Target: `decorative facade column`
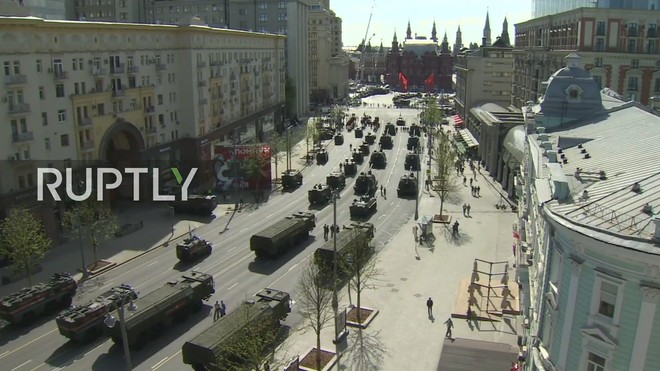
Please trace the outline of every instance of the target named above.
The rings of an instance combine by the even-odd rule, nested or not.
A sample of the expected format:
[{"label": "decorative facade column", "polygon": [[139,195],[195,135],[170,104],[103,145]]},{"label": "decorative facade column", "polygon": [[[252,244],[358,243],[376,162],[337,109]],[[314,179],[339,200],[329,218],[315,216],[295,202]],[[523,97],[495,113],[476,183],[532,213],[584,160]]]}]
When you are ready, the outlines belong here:
[{"label": "decorative facade column", "polygon": [[567,303],[563,310],[565,310],[561,336],[561,344],[558,355],[558,365],[560,370],[566,370],[565,366],[567,358],[569,345],[570,345],[571,332],[573,327],[574,311],[577,295],[580,274],[582,267],[582,262],[576,260],[572,258],[569,260],[571,267],[571,277],[567,301]]},{"label": "decorative facade column", "polygon": [[646,286],[641,287],[643,298],[638,318],[638,323],[629,370],[632,371],[644,371],[649,342],[654,322],[654,316],[656,312],[656,307],[660,299],[660,289]]}]

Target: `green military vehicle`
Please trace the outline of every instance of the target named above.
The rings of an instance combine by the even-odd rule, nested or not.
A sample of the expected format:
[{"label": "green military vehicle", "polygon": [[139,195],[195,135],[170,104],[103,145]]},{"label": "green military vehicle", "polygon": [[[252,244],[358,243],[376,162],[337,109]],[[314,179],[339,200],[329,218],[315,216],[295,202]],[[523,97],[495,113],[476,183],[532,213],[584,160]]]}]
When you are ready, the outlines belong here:
[{"label": "green military vehicle", "polygon": [[357,165],[353,158],[349,159],[346,159],[343,166],[345,176],[355,176],[357,173]]},{"label": "green military vehicle", "polygon": [[363,136],[363,129],[361,128],[355,128],[354,132],[355,138],[362,138]]},{"label": "green military vehicle", "polygon": [[420,126],[416,124],[412,124],[409,129],[409,134],[410,136],[414,136],[421,137],[421,128]]},{"label": "green military vehicle", "polygon": [[406,156],[404,162],[404,166],[405,170],[417,171],[421,171],[421,166],[419,154],[413,152],[409,152]]},{"label": "green military vehicle", "polygon": [[386,133],[381,136],[379,140],[379,143],[382,149],[392,149],[393,147],[393,143],[392,136]]},{"label": "green military vehicle", "polygon": [[378,187],[378,182],[374,174],[370,171],[366,172],[368,173],[361,172],[357,178],[354,187],[354,191],[356,195],[367,195],[372,196],[375,194]]},{"label": "green military vehicle", "polygon": [[[364,222],[356,222],[354,221],[340,231],[337,235],[336,249],[340,259],[344,258],[348,258],[343,250],[348,246],[357,242],[362,238],[367,243],[363,246],[369,249],[368,253],[364,255],[367,257],[373,252],[373,248],[370,243],[374,236],[375,228],[372,223]],[[335,258],[334,247],[334,241],[331,239],[321,247],[316,250],[314,254],[314,262],[324,272],[331,272]]]},{"label": "green military vehicle", "polygon": [[332,188],[327,185],[318,184],[308,191],[308,198],[310,205],[324,205],[328,203],[332,198]]},{"label": "green military vehicle", "polygon": [[179,260],[183,262],[189,262],[194,261],[203,257],[208,256],[212,253],[212,244],[208,241],[195,236],[190,237],[192,238],[184,239],[183,243],[178,243],[176,246],[176,255]]},{"label": "green military vehicle", "polygon": [[313,213],[303,212],[298,212],[271,225],[260,232],[252,236],[250,240],[250,249],[255,252],[257,257],[269,256],[274,258],[283,254],[288,250],[308,238],[310,232],[315,228],[316,218]]},{"label": "green military vehicle", "polygon": [[99,296],[93,301],[81,306],[75,306],[60,313],[56,318],[56,323],[60,334],[68,338],[77,342],[90,342],[99,336],[104,333],[105,324],[104,319],[107,314],[117,309],[122,300],[126,300],[126,298],[137,299],[138,295],[134,288],[129,285],[124,284],[112,288]]},{"label": "green military vehicle", "polygon": [[376,135],[374,133],[370,132],[365,137],[365,143],[370,144],[368,145],[372,145],[374,144],[376,139]]},{"label": "green military vehicle", "polygon": [[369,156],[370,154],[370,147],[368,143],[364,142],[360,145],[359,149],[363,156]]},{"label": "green military vehicle", "polygon": [[200,215],[204,216],[212,214],[217,206],[216,196],[212,195],[189,195],[187,200],[185,201],[178,199],[172,202],[171,205],[175,213],[180,213]]},{"label": "green military vehicle", "polygon": [[316,152],[316,156],[317,164],[325,164],[327,163],[329,159],[329,155],[327,151],[324,149],[320,149]]},{"label": "green military vehicle", "polygon": [[415,151],[419,148],[420,140],[419,141],[420,138],[416,136],[412,136],[408,138],[407,147],[408,150],[411,151]]},{"label": "green military vehicle", "polygon": [[303,176],[301,172],[293,169],[290,169],[282,172],[282,177],[281,181],[283,190],[287,191],[294,190],[303,184]]},{"label": "green military vehicle", "polygon": [[362,151],[355,149],[354,149],[352,153],[352,160],[355,162],[353,163],[362,164],[364,159],[364,155]]},{"label": "green military vehicle", "polygon": [[[163,330],[174,322],[181,322],[187,318],[190,313],[201,311],[203,304],[203,300],[207,300],[215,292],[213,276],[208,274],[193,271],[183,276],[180,280],[170,281],[160,288],[134,301],[136,306],[135,311],[125,316],[124,323],[128,344],[131,349],[140,349],[151,339],[155,339],[159,337]],[[122,333],[120,324],[105,328],[115,344],[122,344]],[[118,318],[118,314],[114,312],[113,317]]]},{"label": "green military vehicle", "polygon": [[406,124],[405,118],[404,120],[401,115],[400,115],[398,119],[396,121],[396,125],[399,126],[405,126]]},{"label": "green military vehicle", "polygon": [[349,207],[350,217],[353,218],[365,218],[376,212],[377,208],[377,201],[376,197],[370,196],[362,196],[358,199],[355,199]]},{"label": "green military vehicle", "polygon": [[[242,303],[237,309],[216,321],[207,329],[183,345],[181,351],[184,364],[190,365],[193,370],[222,371],[227,370],[226,366],[218,363],[228,358],[239,363],[244,360],[240,359],[241,355],[228,350],[227,343],[240,343],[249,339],[244,338],[257,331],[272,331],[276,333],[280,325],[280,321],[284,320],[291,311],[289,293],[269,288],[264,288],[255,297]],[[273,345],[263,343],[264,348]],[[252,331],[245,331],[253,326]]]},{"label": "green military vehicle", "polygon": [[397,132],[397,130],[394,124],[390,123],[387,123],[384,130],[385,134],[387,134],[391,136],[395,136]]},{"label": "green military vehicle", "polygon": [[335,145],[343,145],[344,141],[344,136],[341,134],[336,134],[334,137],[334,141]]},{"label": "green military vehicle", "polygon": [[335,134],[335,129],[333,129],[328,127],[324,127],[319,130],[319,139],[322,140],[332,140]]},{"label": "green military vehicle", "polygon": [[58,273],[53,275],[48,283],[39,283],[30,287],[24,288],[14,293],[0,299],[0,318],[13,324],[27,325],[34,322],[39,315],[55,313],[59,308],[68,308],[71,304],[77,289],[77,283],[69,273]]},{"label": "green military vehicle", "polygon": [[404,175],[400,178],[397,189],[397,195],[399,198],[410,197],[416,197],[418,192],[418,181],[416,177],[412,173],[409,175]]},{"label": "green military vehicle", "polygon": [[326,178],[326,184],[331,188],[334,190],[340,190],[344,188],[345,187],[346,181],[345,175],[340,172],[331,172]]},{"label": "green military vehicle", "polygon": [[375,169],[385,169],[387,164],[387,161],[385,153],[381,150],[382,151],[373,151],[370,158],[370,165]]}]

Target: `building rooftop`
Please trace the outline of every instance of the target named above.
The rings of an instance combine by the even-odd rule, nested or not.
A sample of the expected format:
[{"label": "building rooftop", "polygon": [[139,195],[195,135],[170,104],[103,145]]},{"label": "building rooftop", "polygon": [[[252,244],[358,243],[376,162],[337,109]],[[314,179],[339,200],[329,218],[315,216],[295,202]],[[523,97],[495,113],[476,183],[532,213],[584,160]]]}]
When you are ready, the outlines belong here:
[{"label": "building rooftop", "polygon": [[427,53],[438,54],[439,48],[438,44],[432,40],[426,39],[408,39],[404,41],[403,50],[405,52],[411,52],[417,55],[417,56],[421,56]]}]

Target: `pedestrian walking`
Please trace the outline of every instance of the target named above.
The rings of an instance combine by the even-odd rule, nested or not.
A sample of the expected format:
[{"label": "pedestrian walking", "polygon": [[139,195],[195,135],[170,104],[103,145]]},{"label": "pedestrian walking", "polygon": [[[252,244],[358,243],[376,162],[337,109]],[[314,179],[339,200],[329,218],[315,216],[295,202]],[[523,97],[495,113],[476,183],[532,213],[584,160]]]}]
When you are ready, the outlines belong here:
[{"label": "pedestrian walking", "polygon": [[382,197],[383,195],[383,187],[381,184],[380,189],[380,193]]},{"label": "pedestrian walking", "polygon": [[480,186],[476,186],[476,194],[479,198],[480,196]]},{"label": "pedestrian walking", "polygon": [[220,317],[224,317],[226,314],[226,307],[225,303],[221,300],[220,303]]},{"label": "pedestrian walking", "polygon": [[457,221],[456,220],[452,227],[452,234],[456,236],[459,232],[459,222]]},{"label": "pedestrian walking", "polygon": [[467,205],[465,202],[462,207],[463,211],[463,215],[465,216],[466,215]]},{"label": "pedestrian walking", "polygon": [[472,188],[473,184],[473,180],[475,179],[471,178],[470,179],[470,185]]},{"label": "pedestrian walking", "polygon": [[445,336],[446,337],[451,339],[452,335],[452,328],[454,327],[452,319],[451,320],[451,316],[448,320],[443,323],[446,324],[447,328]]},{"label": "pedestrian walking", "polygon": [[463,178],[463,184],[466,185],[467,179],[464,175]]},{"label": "pedestrian walking", "polygon": [[433,315],[432,310],[433,305],[433,301],[431,297],[429,297],[426,304],[427,304],[428,315],[431,316]]},{"label": "pedestrian walking", "polygon": [[476,187],[472,186],[471,187],[471,192],[472,196],[475,196],[475,194],[476,190],[475,192]]},{"label": "pedestrian walking", "polygon": [[385,199],[386,197],[386,192],[387,194],[386,189],[387,188],[383,188],[383,195]]},{"label": "pedestrian walking", "polygon": [[416,225],[412,227],[413,231],[415,242],[418,242],[418,236],[417,231],[418,233],[418,228]]},{"label": "pedestrian walking", "polygon": [[467,216],[470,216],[471,205],[469,204],[466,205]]},{"label": "pedestrian walking", "polygon": [[220,318],[221,305],[220,304],[217,300],[214,305],[214,309],[213,320],[216,321]]},{"label": "pedestrian walking", "polygon": [[326,240],[328,239],[329,229],[328,225],[326,223],[323,227],[324,237],[325,241]]},{"label": "pedestrian walking", "polygon": [[473,313],[471,309],[471,307],[469,304],[467,311],[466,316],[467,314],[466,321],[466,322],[470,322],[471,318],[472,320]]}]

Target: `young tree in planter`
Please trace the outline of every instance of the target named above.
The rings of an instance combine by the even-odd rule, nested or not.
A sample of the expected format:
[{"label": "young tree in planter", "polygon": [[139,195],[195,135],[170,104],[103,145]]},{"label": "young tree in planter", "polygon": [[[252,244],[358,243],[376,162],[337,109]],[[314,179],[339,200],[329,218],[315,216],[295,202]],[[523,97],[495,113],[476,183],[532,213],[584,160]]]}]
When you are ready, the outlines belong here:
[{"label": "young tree in planter", "polygon": [[117,219],[109,206],[102,202],[97,201],[92,197],[86,201],[77,203],[73,209],[65,212],[63,218],[63,225],[66,230],[73,234],[77,234],[81,239],[83,235],[87,237],[92,245],[93,257],[92,269],[94,269],[99,261],[97,255],[99,245],[101,241],[114,235],[118,227]]},{"label": "young tree in planter", "polygon": [[428,125],[429,124],[439,124],[441,119],[444,117],[443,113],[440,109],[435,98],[430,95],[426,100],[426,106],[423,111],[422,114],[423,123]]},{"label": "young tree in planter", "polygon": [[337,126],[342,123],[343,119],[345,116],[345,114],[341,106],[337,105],[335,105],[332,110],[332,116],[334,124]]},{"label": "young tree in planter", "polygon": [[457,158],[447,134],[443,132],[441,128],[437,128],[435,138],[433,152],[433,161],[435,161],[435,167],[434,190],[438,192],[440,199],[440,220],[444,221],[443,211],[444,203],[448,197],[458,192],[460,188],[454,173]]},{"label": "young tree in planter", "polygon": [[349,276],[349,290],[353,289],[356,294],[357,317],[358,323],[362,324],[361,311],[361,293],[366,289],[375,289],[375,283],[382,274],[377,267],[377,259],[371,259],[374,252],[373,246],[371,246],[371,240],[364,232],[354,229],[349,232],[355,234],[353,242],[342,249],[341,256],[339,260],[340,266],[343,272]]},{"label": "young tree in planter", "polygon": [[0,254],[10,259],[15,267],[26,273],[28,280],[28,284],[32,286],[32,270],[36,263],[40,261],[45,255],[51,246],[51,240],[47,237],[42,223],[26,208],[13,208],[9,210],[8,215],[0,224]]},{"label": "young tree in planter", "polygon": [[316,350],[317,370],[321,370],[321,331],[333,323],[334,315],[332,305],[333,292],[324,285],[324,280],[327,275],[327,273],[319,269],[317,265],[313,263],[309,263],[308,267],[303,271],[298,284],[298,309],[304,320],[303,330],[312,330],[316,335]]},{"label": "young tree in planter", "polygon": [[246,178],[254,180],[256,185],[255,190],[255,199],[258,199],[259,188],[262,178],[264,177],[263,170],[264,167],[270,164],[270,158],[261,152],[260,148],[258,148],[257,151],[253,152],[244,160],[243,165],[243,171]]},{"label": "young tree in planter", "polygon": [[268,141],[270,148],[271,153],[271,157],[274,161],[275,173],[274,181],[277,181],[279,175],[278,168],[278,164],[281,159],[287,155],[288,151],[286,137],[283,135],[274,131],[272,132]]}]

